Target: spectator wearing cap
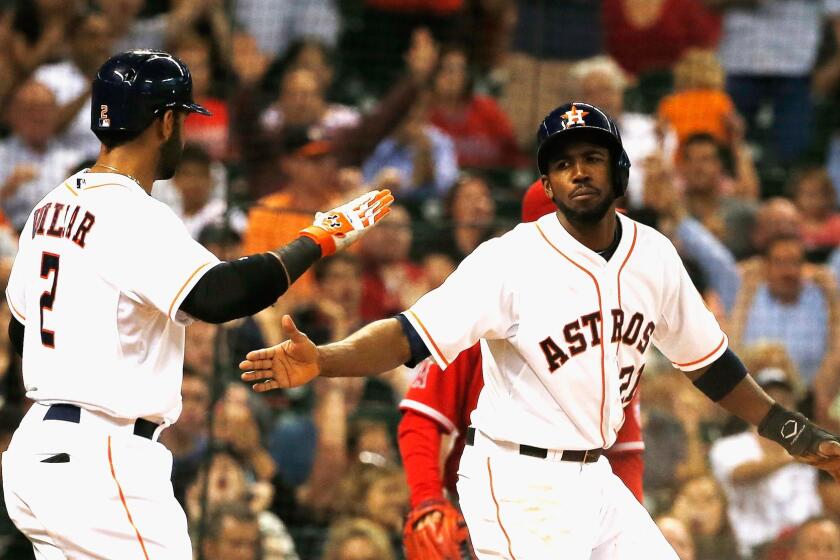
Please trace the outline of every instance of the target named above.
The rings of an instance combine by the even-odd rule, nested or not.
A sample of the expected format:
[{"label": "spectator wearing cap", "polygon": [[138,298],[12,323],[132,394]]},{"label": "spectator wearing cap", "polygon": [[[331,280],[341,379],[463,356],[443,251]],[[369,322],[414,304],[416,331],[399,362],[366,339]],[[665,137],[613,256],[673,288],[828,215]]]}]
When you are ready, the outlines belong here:
[{"label": "spectator wearing cap", "polygon": [[[427,31],[419,30],[412,35],[411,46],[406,54],[407,76],[396,82],[378,104],[355,123],[325,128],[321,126],[321,119],[328,114],[314,109],[314,105],[329,109],[329,105],[311,103],[312,97],[306,104],[309,123],[298,118],[297,124],[278,126],[270,118],[267,123],[261,120],[265,106],[260,100],[257,85],[262,76],[246,75],[247,65],[237,66],[236,72],[240,80],[240,88],[235,97],[231,122],[234,126],[238,152],[241,156],[243,171],[248,183],[249,192],[255,198],[274,192],[282,186],[278,184],[278,159],[282,162],[287,128],[297,128],[301,125],[315,125],[318,135],[330,140],[330,152],[339,168],[358,167],[367,159],[382,140],[392,133],[410,111],[420,91],[425,87],[437,61],[437,46]],[[316,89],[314,93],[323,97],[324,84],[317,78],[309,85]],[[287,125],[291,116],[284,112],[283,119]],[[305,73],[312,75],[312,71],[301,68]]]},{"label": "spectator wearing cap", "polygon": [[[283,148],[280,160],[280,169],[284,179],[283,190],[260,198],[249,212],[243,239],[243,254],[259,253],[284,244],[294,239],[300,230],[310,225],[312,213],[334,207],[346,193],[338,192],[336,160],[331,142],[318,137],[313,128],[287,128],[283,135]],[[309,271],[299,279],[288,293],[307,298],[312,294],[312,275]]]},{"label": "spectator wearing cap", "polygon": [[[710,448],[710,461],[713,473],[723,488],[728,500],[728,515],[742,555],[747,556],[773,540],[783,529],[798,524],[822,511],[822,506],[817,490],[817,470],[808,465],[798,463],[779,445],[759,436],[755,428],[751,427],[744,432],[719,439]],[[794,389],[784,371],[776,368],[765,368],[755,373],[755,379],[762,389],[783,406],[794,409],[796,405]]]}]

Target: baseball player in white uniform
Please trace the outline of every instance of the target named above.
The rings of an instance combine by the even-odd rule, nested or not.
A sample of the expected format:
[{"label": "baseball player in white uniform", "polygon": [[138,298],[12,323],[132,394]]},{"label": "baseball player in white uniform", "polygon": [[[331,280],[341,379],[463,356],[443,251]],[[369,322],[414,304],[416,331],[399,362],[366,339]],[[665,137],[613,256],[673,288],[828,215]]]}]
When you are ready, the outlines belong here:
[{"label": "baseball player in white uniform", "polygon": [[601,109],[585,103],[569,103],[547,115],[538,132],[538,165],[546,194],[559,210],[479,246],[442,285],[398,317],[375,322],[335,344],[316,347],[284,317],[290,340],[272,348],[250,352],[241,367],[257,391],[300,384],[316,376],[371,375],[430,355],[443,369],[464,349],[481,341],[484,382],[459,468],[458,493],[478,558],[530,559],[674,559],[678,558],[642,506],[611,471],[602,451],[611,446],[623,421],[623,404],[631,399],[643,370],[645,349],[652,343],[694,382],[700,390],[802,459],[839,475],[840,442],[799,414],[780,408],[754,382],[728,345],[726,336],[695,290],[672,244],[662,234],[615,212],[616,201],[625,191],[630,164],[615,124]]},{"label": "baseball player in white uniform", "polygon": [[94,166],[65,180],[38,203],[26,222],[6,293],[11,312],[10,337],[22,357],[26,395],[34,401],[2,458],[4,499],[12,521],[32,542],[38,559],[81,558],[126,559],[191,559],[192,553],[184,512],[174,497],[170,481],[172,456],[157,440],[161,431],[179,418],[185,325],[196,319],[220,323],[257,312],[273,303],[315,260],[347,244],[387,213],[392,198],[388,192],[373,192],[327,214],[317,214],[315,223],[290,244],[267,253],[222,263],[194,240],[168,207],[149,196],[154,180],[172,177],[183,149],[182,126],[187,113],[210,114],[192,100],[190,73],[184,64],[164,52],[132,51],[111,58],[101,67],[93,85],[92,128],[104,145]]}]

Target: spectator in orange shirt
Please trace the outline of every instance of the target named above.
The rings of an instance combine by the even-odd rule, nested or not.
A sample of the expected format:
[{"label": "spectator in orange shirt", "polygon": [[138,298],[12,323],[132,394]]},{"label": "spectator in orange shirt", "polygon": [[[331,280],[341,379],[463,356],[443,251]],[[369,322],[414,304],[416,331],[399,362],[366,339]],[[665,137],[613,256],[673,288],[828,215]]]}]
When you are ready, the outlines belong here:
[{"label": "spectator in orange shirt", "polygon": [[[283,132],[283,149],[279,161],[280,172],[284,177],[281,189],[258,200],[249,213],[243,243],[244,254],[265,251],[293,240],[300,230],[312,224],[311,214],[319,209],[332,207],[339,197],[337,170],[331,142],[315,138],[314,130],[307,128],[289,128]],[[308,297],[312,291],[312,272],[307,272],[296,282],[295,287],[288,293],[295,293],[299,297]]]},{"label": "spectator in orange shirt", "polygon": [[734,103],[724,89],[724,72],[714,52],[706,49],[691,49],[682,56],[674,67],[674,80],[675,92],[663,98],[658,107],[658,116],[671,124],[676,133],[681,147],[687,138],[699,133],[709,134],[723,144],[728,144],[730,137],[727,119],[735,112]]}]

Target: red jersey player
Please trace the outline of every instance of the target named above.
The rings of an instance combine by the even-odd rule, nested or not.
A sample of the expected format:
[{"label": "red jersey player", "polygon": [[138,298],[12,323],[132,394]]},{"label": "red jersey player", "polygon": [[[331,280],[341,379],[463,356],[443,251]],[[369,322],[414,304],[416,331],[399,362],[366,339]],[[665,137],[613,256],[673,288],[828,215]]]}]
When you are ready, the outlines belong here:
[{"label": "red jersey player", "polygon": [[[475,409],[483,383],[480,343],[460,353],[444,372],[430,358],[419,365],[414,379],[399,407],[403,413],[398,432],[398,441],[409,486],[412,510],[439,514],[433,519],[437,524],[446,514],[447,504],[444,489],[454,498],[456,494],[457,471],[466,442],[466,434],[471,412]],[[614,472],[641,502],[642,498],[643,448],[639,409],[638,390],[625,408],[625,420],[614,445],[608,450],[607,457]],[[530,187],[523,200],[522,217],[524,222],[529,222],[556,210],[554,203],[545,196],[542,183],[538,180]],[[442,434],[454,435],[455,439],[445,461],[443,476],[440,471],[440,463]],[[408,517],[406,534],[414,533],[422,527],[424,519],[415,514]],[[407,560],[420,560],[420,556],[413,552],[413,547],[406,546]],[[438,534],[430,540],[443,540]]]}]

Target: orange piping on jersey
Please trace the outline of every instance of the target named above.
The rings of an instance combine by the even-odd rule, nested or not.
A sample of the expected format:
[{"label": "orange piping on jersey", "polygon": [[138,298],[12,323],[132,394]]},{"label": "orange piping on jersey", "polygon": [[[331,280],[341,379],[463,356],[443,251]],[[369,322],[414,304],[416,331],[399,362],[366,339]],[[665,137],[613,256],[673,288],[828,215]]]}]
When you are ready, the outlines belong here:
[{"label": "orange piping on jersey", "polygon": [[508,546],[508,551],[512,560],[516,560],[516,559],[512,551],[512,545],[511,540],[501,520],[500,513],[500,507],[495,495],[493,484],[493,479],[489,456],[487,459],[487,466],[491,496],[496,508],[496,514],[498,523],[506,539]]},{"label": "orange piping on jersey", "polygon": [[177,293],[169,307],[168,314],[171,318],[173,308],[176,302],[179,298],[181,294],[186,287],[192,280],[195,276],[203,267],[207,266],[211,262],[206,262],[197,267],[184,283]]},{"label": "orange piping on jersey", "polygon": [[78,193],[75,192],[72,187],[65,182],[63,184],[69,191],[74,196],[78,196]]},{"label": "orange piping on jersey", "polygon": [[108,435],[108,459],[111,473],[118,490],[119,496],[127,516],[128,520],[135,532],[136,536],[144,555],[145,560],[150,560],[142,537],[134,522],[126,502],[123,491],[115,473],[115,470],[112,459],[111,446],[111,437]]},{"label": "orange piping on jersey", "polygon": [[675,366],[680,367],[685,367],[693,365],[701,362],[707,359],[719,350],[723,345],[726,339],[724,334],[719,344],[710,352],[704,356],[696,360],[690,362],[684,363],[674,363]]},{"label": "orange piping on jersey", "polygon": [[[633,224],[634,229],[632,242],[629,250],[617,273],[617,296],[619,308],[623,313],[621,294],[621,283],[620,279],[623,269],[627,263],[634,249],[637,237],[637,226],[635,222]],[[602,319],[602,328],[604,336],[602,336],[602,345],[604,342],[606,331],[606,326],[604,325]],[[617,358],[621,347],[620,340],[616,347],[616,356]],[[622,407],[622,416],[626,418],[626,415]],[[622,420],[623,425],[624,420]]]},{"label": "orange piping on jersey", "polygon": [[127,188],[126,186],[121,184],[115,183],[105,183],[107,184],[92,185],[81,189],[85,191],[97,188],[111,186],[118,186],[120,187]]},{"label": "orange piping on jersey", "polygon": [[[584,267],[574,261],[553,244],[547,237],[538,223],[534,222],[540,234],[547,243],[557,252],[567,260],[586,274],[591,278],[596,288],[598,299],[599,312],[601,321],[602,331],[605,334],[604,322],[601,296],[599,283],[593,274]],[[604,340],[605,336],[602,336],[602,343],[600,344],[601,352],[601,373],[602,389],[600,411],[599,429],[602,440],[602,446],[606,446],[606,440],[603,427],[605,396],[605,345]]]},{"label": "orange piping on jersey", "polygon": [[[633,237],[630,249],[618,271],[617,276],[617,296],[618,300],[619,308],[622,308],[621,297],[621,285],[620,280],[621,274],[631,255],[634,249],[637,237],[637,227],[635,223],[632,225],[634,226]],[[606,329],[605,328],[602,323],[602,329]]]},{"label": "orange piping on jersey", "polygon": [[21,318],[25,321],[26,319],[24,315],[18,311],[14,305],[13,306],[12,302],[7,300],[9,304],[10,308],[13,312],[13,313]]},{"label": "orange piping on jersey", "polygon": [[411,310],[407,310],[420,326],[423,331],[428,339],[431,343],[435,351],[444,363],[445,368],[449,366],[449,362],[447,361],[445,357],[442,353],[434,340],[423,323],[415,313]]}]

